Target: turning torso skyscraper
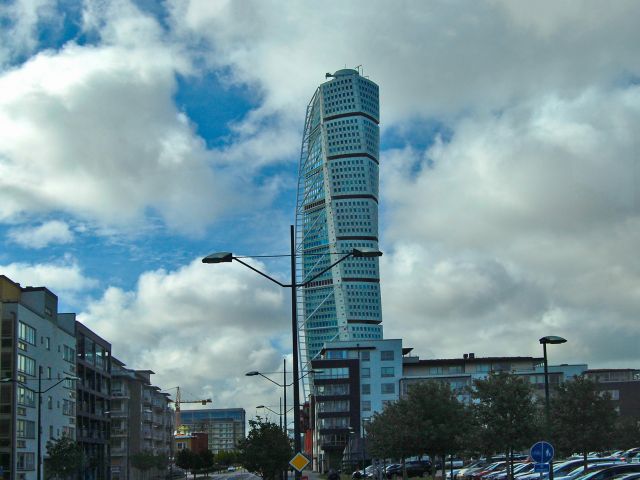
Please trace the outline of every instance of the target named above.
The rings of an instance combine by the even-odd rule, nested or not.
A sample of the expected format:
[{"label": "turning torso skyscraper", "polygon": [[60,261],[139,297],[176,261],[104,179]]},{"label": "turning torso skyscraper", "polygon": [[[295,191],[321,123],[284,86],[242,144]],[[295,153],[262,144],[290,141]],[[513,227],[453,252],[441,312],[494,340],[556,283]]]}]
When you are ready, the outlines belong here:
[{"label": "turning torso skyscraper", "polygon": [[[355,248],[378,249],[379,132],[379,103],[378,86],[352,69],[344,69],[326,76],[332,78],[317,89],[307,108],[299,169],[297,208],[296,213],[296,252],[298,256],[298,282],[302,282],[340,258],[339,252],[348,252]],[[301,358],[303,365],[317,356],[325,341],[382,339],[382,324],[378,258],[350,258],[335,267],[300,291],[298,308],[301,338]]]}]

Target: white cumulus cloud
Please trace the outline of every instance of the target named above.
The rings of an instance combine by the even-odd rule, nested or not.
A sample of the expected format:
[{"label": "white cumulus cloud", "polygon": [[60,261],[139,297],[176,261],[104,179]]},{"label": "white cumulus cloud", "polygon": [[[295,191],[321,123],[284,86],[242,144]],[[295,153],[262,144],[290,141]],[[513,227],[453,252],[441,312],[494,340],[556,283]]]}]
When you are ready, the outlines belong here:
[{"label": "white cumulus cloud", "polygon": [[8,231],[7,235],[10,240],[26,248],[31,248],[40,249],[52,244],[64,244],[73,242],[74,236],[67,223],[60,221],[52,220],[35,227],[21,227],[12,229]]}]

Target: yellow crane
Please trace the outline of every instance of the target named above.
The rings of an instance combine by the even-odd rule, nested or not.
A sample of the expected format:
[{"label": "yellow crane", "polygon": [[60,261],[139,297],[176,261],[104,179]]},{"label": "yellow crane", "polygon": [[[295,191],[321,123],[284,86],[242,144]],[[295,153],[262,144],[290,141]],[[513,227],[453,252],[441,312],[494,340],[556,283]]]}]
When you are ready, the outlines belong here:
[{"label": "yellow crane", "polygon": [[175,411],[175,427],[177,432],[181,426],[181,419],[180,414],[181,408],[181,404],[190,403],[199,403],[205,405],[208,403],[212,403],[212,399],[208,398],[209,399],[189,400],[182,400],[181,398],[180,387],[173,387],[176,388]]}]

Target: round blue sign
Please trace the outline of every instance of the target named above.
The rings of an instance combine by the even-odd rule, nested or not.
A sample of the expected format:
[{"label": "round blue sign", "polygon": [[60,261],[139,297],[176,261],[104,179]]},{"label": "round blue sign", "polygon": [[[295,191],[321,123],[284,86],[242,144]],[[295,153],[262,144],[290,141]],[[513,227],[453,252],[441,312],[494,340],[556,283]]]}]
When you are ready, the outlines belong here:
[{"label": "round blue sign", "polygon": [[554,455],[554,450],[553,446],[549,442],[541,441],[536,443],[531,447],[530,452],[530,456],[535,462],[540,463],[548,463],[553,459]]}]

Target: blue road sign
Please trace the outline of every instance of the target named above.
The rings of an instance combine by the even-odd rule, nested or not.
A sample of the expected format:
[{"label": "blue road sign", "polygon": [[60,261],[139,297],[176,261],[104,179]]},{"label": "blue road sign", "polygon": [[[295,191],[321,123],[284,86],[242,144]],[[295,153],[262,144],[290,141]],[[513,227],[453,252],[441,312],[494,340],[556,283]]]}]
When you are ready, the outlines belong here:
[{"label": "blue road sign", "polygon": [[547,463],[535,463],[534,466],[534,472],[538,473],[539,472],[548,473],[549,471],[549,464]]},{"label": "blue road sign", "polygon": [[537,463],[548,463],[553,459],[554,455],[554,450],[553,446],[549,442],[541,441],[536,443],[531,447],[530,451],[530,455],[533,460]]}]

